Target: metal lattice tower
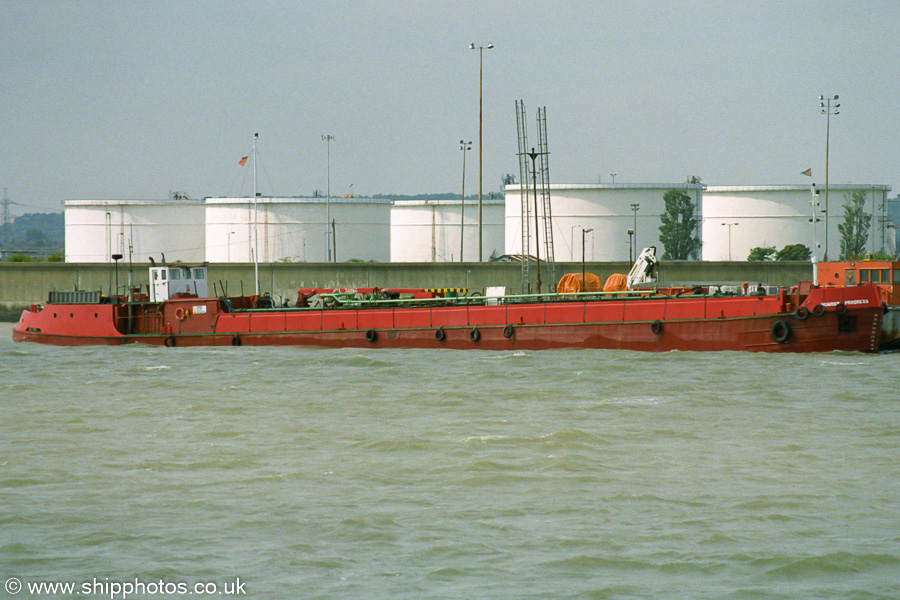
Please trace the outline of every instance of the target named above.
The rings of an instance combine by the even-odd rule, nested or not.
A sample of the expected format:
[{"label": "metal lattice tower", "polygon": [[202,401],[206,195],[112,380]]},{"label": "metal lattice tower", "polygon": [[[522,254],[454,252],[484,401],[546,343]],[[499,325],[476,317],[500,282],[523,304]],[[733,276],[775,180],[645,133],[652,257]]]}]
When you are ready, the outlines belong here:
[{"label": "metal lattice tower", "polygon": [[554,247],[553,243],[552,220],[549,186],[549,155],[547,135],[546,106],[538,109],[537,116],[538,138],[538,169],[541,198],[541,206],[543,213],[544,244],[545,248],[544,255],[549,268],[551,290],[555,290],[556,281]]},{"label": "metal lattice tower", "polygon": [[522,237],[521,244],[522,293],[527,294],[531,292],[530,271],[530,245],[531,241],[530,230],[530,224],[531,212],[528,193],[529,171],[527,160],[527,139],[524,101],[516,100],[516,113],[518,140],[518,153],[520,174],[521,230]]}]

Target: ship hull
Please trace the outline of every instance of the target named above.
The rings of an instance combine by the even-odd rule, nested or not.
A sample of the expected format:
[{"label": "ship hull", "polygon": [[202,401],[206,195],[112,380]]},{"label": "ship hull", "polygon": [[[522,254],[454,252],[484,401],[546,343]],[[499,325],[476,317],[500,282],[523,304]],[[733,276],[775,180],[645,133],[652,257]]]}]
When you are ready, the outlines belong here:
[{"label": "ship hull", "polygon": [[865,287],[813,289],[803,302],[790,303],[791,297],[613,298],[591,301],[563,301],[491,305],[384,308],[276,309],[261,311],[226,311],[218,299],[178,299],[152,305],[54,305],[25,312],[13,332],[13,340],[69,346],[79,345],[139,343],[174,347],[260,345],[379,348],[442,348],[498,350],[543,350],[567,348],[623,349],[641,351],[738,351],[777,352],[880,351],[884,311],[876,290]]}]

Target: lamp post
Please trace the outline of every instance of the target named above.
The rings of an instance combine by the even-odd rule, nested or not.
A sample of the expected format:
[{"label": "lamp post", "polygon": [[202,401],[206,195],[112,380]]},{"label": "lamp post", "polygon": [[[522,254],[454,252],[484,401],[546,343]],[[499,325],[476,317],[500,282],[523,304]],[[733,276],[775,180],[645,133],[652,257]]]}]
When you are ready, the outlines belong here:
[{"label": "lamp post", "polygon": [[617,176],[617,172],[611,172],[610,175],[612,180],[612,184],[615,184],[615,177]]},{"label": "lamp post", "polygon": [[331,236],[330,199],[330,142],[335,139],[333,135],[322,135],[321,139],[327,143],[327,175],[326,210],[326,257],[328,262],[332,262],[331,245]]},{"label": "lamp post", "polygon": [[817,240],[816,223],[821,220],[817,217],[817,212],[819,192],[814,182],[811,186],[811,208],[812,215],[809,221],[812,225],[812,239],[813,243],[812,252],[812,261],[816,263],[818,245]]},{"label": "lamp post", "polygon": [[[118,279],[118,261],[122,259],[123,255],[119,253],[111,254],[111,258],[115,261],[115,279],[116,283],[115,296],[118,296],[119,292],[118,291],[119,286]],[[115,301],[118,303],[118,300]]]},{"label": "lamp post", "polygon": [[633,241],[634,229],[628,229],[627,232],[629,236],[629,263],[633,263],[634,259],[632,253],[633,245]]},{"label": "lamp post", "polygon": [[586,234],[592,232],[593,230],[592,228],[582,229],[582,292],[586,291],[586,283],[585,279],[586,275],[585,270],[585,240]]},{"label": "lamp post", "polygon": [[634,239],[633,237],[634,243],[634,255],[637,256],[637,245],[636,230],[637,232],[636,225],[636,214],[639,209],[640,205],[639,203],[633,203],[630,205],[633,212],[633,221]]},{"label": "lamp post", "polygon": [[462,152],[463,157],[462,176],[461,211],[460,240],[460,262],[464,262],[464,221],[465,199],[465,178],[466,152],[471,150],[472,143],[471,141],[465,142],[464,140],[460,140],[460,149]]},{"label": "lamp post", "polygon": [[[839,98],[838,94],[827,98],[821,95],[819,96],[821,113],[826,115],[826,151],[825,174],[824,207],[825,219],[825,237],[824,260],[828,261],[828,239],[829,229],[828,222],[829,210],[828,203],[829,181],[829,153],[830,131],[830,116],[840,114],[839,108],[840,104],[836,102]],[[834,104],[831,103],[834,99]]]},{"label": "lamp post", "polygon": [[481,262],[483,258],[482,235],[482,189],[483,167],[483,154],[482,156],[483,143],[483,49],[494,49],[493,44],[489,42],[487,46],[477,46],[470,42],[469,49],[477,49],[479,52],[479,181],[478,204],[478,256],[477,261]]},{"label": "lamp post", "polygon": [[732,223],[721,223],[722,226],[728,226],[728,257],[729,263],[732,259],[731,248],[731,230],[732,226],[736,226],[740,224],[736,222]]}]

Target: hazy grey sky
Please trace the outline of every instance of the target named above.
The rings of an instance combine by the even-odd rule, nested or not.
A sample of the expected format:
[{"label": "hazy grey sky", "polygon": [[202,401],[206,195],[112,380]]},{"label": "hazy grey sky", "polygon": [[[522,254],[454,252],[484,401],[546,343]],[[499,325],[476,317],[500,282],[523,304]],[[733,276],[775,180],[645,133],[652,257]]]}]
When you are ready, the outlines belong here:
[{"label": "hazy grey sky", "polygon": [[[163,199],[176,189],[195,197],[252,193],[251,173],[237,162],[250,153],[253,133],[259,132],[260,192],[301,196],[326,187],[326,133],[336,137],[331,145],[331,188],[333,195],[391,193],[409,194],[459,191],[462,177],[461,137],[476,143],[467,160],[467,193],[477,190],[478,54],[467,45],[496,45],[484,53],[484,192],[498,191],[503,173],[518,173],[514,100],[525,100],[531,146],[536,142],[534,118],[538,106],[547,106],[551,181],[573,183],[605,181],[652,183],[679,182],[695,174],[711,185],[824,183],[826,122],[818,107],[818,96],[840,94],[841,114],[831,119],[831,182],[890,184],[900,193],[900,36],[900,1],[880,1],[506,1],[212,1],[158,0],[109,2],[0,0],[0,125],[4,159],[0,165],[0,187],[8,187],[14,213],[60,210],[60,201],[79,198]],[[799,174],[811,166],[813,178]]]}]

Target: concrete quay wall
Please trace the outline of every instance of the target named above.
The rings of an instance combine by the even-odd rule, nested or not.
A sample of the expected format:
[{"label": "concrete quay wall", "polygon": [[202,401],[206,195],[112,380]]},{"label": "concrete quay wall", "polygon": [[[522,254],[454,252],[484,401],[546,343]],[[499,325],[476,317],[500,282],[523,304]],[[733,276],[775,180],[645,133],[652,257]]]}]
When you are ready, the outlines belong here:
[{"label": "concrete quay wall", "polygon": [[[314,287],[333,288],[375,287],[386,288],[456,288],[482,289],[487,286],[505,286],[508,293],[521,293],[521,265],[513,263],[275,263],[259,265],[260,290],[270,292],[280,302],[284,299],[295,301],[297,289]],[[6,309],[45,302],[51,290],[101,290],[106,293],[117,284],[115,271],[104,264],[74,263],[0,263],[0,305]],[[812,279],[812,265],[804,262],[722,262],[666,261],[657,270],[662,283],[720,282],[724,283],[755,282],[786,286],[795,285],[800,279]],[[231,295],[254,293],[254,266],[246,263],[223,263],[208,265],[210,292],[221,294],[223,285]],[[627,273],[631,266],[625,262],[585,263],[585,270],[604,279],[613,273]],[[147,289],[149,264],[134,264],[134,283]],[[557,263],[557,278],[566,273],[581,273],[581,263]],[[128,266],[120,263],[118,271],[119,289],[123,290],[128,280]],[[546,267],[542,265],[543,288],[546,292],[549,278]],[[531,277],[535,280],[536,268],[531,264]]]}]

